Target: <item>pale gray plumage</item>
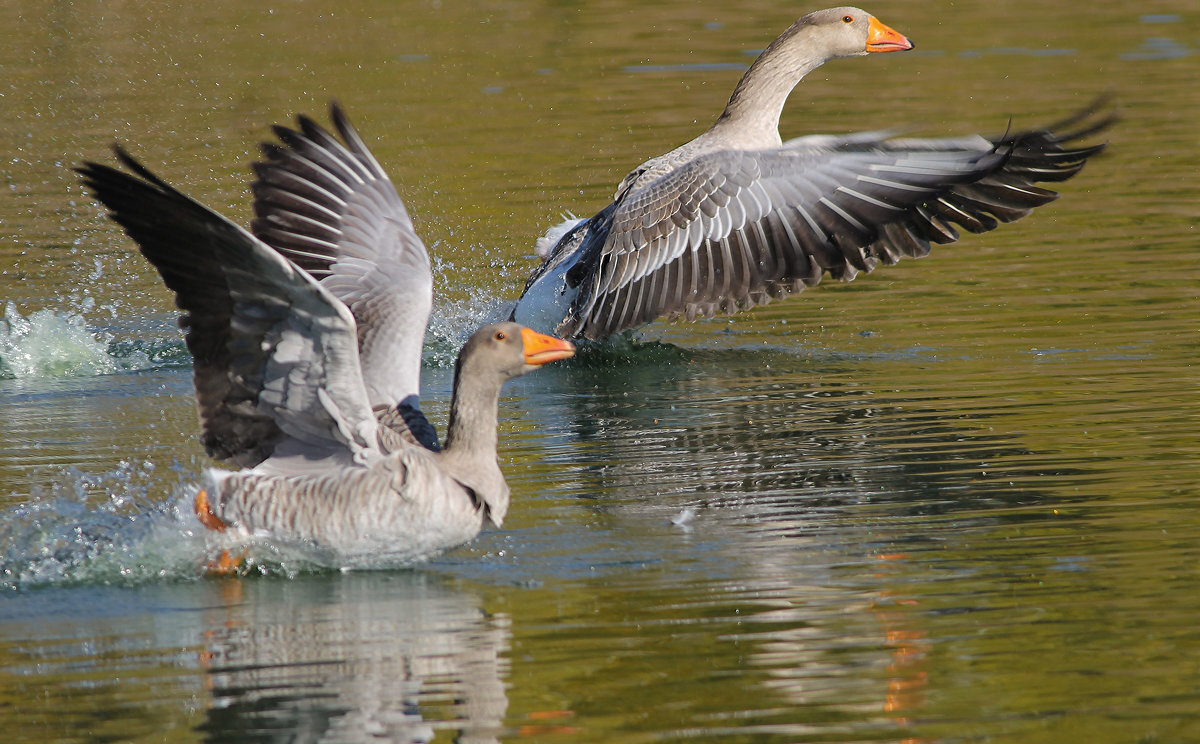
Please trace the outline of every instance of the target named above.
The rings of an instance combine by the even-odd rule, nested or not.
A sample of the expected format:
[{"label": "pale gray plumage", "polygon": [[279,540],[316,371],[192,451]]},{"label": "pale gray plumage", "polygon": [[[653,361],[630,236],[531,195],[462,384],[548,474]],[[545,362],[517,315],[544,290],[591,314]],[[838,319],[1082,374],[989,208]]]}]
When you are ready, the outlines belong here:
[{"label": "pale gray plumage", "polygon": [[307,117],[299,117],[300,132],[280,126],[273,127],[283,146],[267,142],[262,147],[268,161],[254,164],[258,180],[253,184],[256,218],[251,225],[255,235],[306,270],[351,310],[358,325],[363,376],[373,406],[393,406],[419,390],[420,351],[431,303],[432,279],[428,255],[392,183],[356,132],[335,107],[334,122],[346,142],[345,146]]},{"label": "pale gray plumage", "polygon": [[778,132],[779,115],[790,92],[805,74],[832,58],[912,48],[908,41],[858,8],[843,7],[806,15],[775,40],[747,71],[715,125],[694,140],[637,168],[620,183],[614,202],[561,237],[530,277],[512,316],[516,321],[563,336],[596,339],[647,323],[662,315],[691,318],[747,309],[817,284],[825,274],[847,280],[905,256],[926,256],[932,244],[957,240],[954,224],[979,233],[1021,217],[1058,196],[1035,183],[1070,179],[1102,146],[1067,146],[1073,141],[1104,129],[1113,119],[1094,106],[1052,127],[993,138],[900,139],[887,132],[810,136],[783,143]]},{"label": "pale gray plumage", "polygon": [[190,351],[205,446],[211,456],[242,466],[240,472],[210,470],[196,509],[207,525],[301,543],[321,552],[338,565],[373,565],[414,561],[473,538],[487,519],[500,526],[508,508],[509,492],[496,455],[497,404],[503,383],[546,362],[571,356],[572,345],[506,322],[487,326],[471,336],[458,358],[447,439],[443,449],[417,406],[421,347],[431,300],[430,261],[393,186],[336,105],[331,114],[345,145],[307,118],[300,118],[301,130],[275,129],[285,146],[264,145],[269,161],[257,165],[255,236],[166,184],[118,147],[117,156],[135,175],[91,162],[80,167],[84,180],[176,294]]}]

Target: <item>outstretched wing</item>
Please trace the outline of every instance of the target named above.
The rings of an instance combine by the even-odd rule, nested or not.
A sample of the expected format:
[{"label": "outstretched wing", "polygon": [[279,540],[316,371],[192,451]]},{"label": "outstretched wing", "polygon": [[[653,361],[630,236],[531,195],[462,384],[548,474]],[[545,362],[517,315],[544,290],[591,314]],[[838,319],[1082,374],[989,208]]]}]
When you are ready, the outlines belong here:
[{"label": "outstretched wing", "polygon": [[347,308],[303,271],[243,229],[168,185],[118,147],[117,158],[136,175],[89,161],[77,169],[86,184],[157,269],[184,313],[180,319],[193,360],[195,385],[206,450],[212,456],[247,468],[259,464],[287,442],[289,452],[317,457],[350,456],[359,462],[377,452],[376,422],[361,378],[354,320]]},{"label": "outstretched wing", "polygon": [[1035,184],[1074,176],[1103,145],[1075,147],[1069,143],[1104,129],[1113,117],[1085,123],[1093,108],[1056,126],[1084,125],[1064,135],[1047,128],[988,140],[983,138],[889,140],[882,136],[809,137],[772,151],[723,151],[706,154],[625,195],[607,220],[598,215],[585,228],[581,253],[597,256],[577,265],[589,267],[587,276],[567,277],[580,285],[569,316],[557,330],[560,334],[599,338],[669,315],[704,316],[751,307],[819,283],[825,273],[844,280],[907,256],[928,255],[932,244],[957,241],[955,225],[980,233],[1025,216],[1058,195]]},{"label": "outstretched wing", "polygon": [[263,143],[266,161],[254,164],[258,180],[253,184],[256,216],[251,228],[257,237],[303,268],[350,309],[356,321],[363,378],[372,405],[391,408],[404,401],[415,407],[419,390],[421,355],[432,298],[432,281],[429,257],[393,184],[338,105],[333,103],[330,116],[343,142],[305,116],[298,117],[299,131],[277,126],[273,130],[283,144]]}]

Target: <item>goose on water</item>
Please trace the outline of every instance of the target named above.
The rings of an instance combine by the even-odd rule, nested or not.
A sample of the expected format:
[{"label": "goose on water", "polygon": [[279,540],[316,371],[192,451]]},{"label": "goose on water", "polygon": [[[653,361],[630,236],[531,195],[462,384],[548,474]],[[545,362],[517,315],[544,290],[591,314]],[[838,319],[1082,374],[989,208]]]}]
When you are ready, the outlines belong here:
[{"label": "goose on water", "polygon": [[89,161],[78,169],[87,185],[175,293],[193,364],[203,441],[210,456],[242,467],[239,471],[209,470],[196,500],[197,515],[211,529],[236,531],[304,545],[338,566],[413,562],[473,539],[487,519],[499,527],[509,506],[509,490],[497,460],[497,407],[502,384],[543,364],[572,356],[573,345],[510,322],[487,325],[469,338],[457,359],[447,436],[443,445],[417,405],[422,345],[431,304],[432,281],[429,258],[392,183],[337,104],[331,116],[342,142],[307,117],[299,117],[299,130],[275,127],[281,144],[263,144],[266,160],[257,164],[253,234],[166,184],[118,146],[115,154],[133,174]]},{"label": "goose on water", "polygon": [[805,75],[831,59],[914,48],[908,39],[859,8],[841,7],[811,13],[799,19],[763,51],[738,83],[724,111],[709,130],[675,150],[645,162],[620,182],[613,202],[590,219],[566,222],[538,241],[543,261],[532,273],[511,317],[519,323],[567,338],[597,339],[646,324],[661,316],[698,317],[747,309],[816,285],[826,273],[843,281],[903,257],[928,255],[932,243],[951,243],[959,238],[954,225],[979,233],[1020,218],[1058,195],[1035,184],[1070,179],[1104,146],[1071,144],[1106,128],[1115,118],[1095,105],[1053,126],[996,137],[898,138],[893,131],[810,136],[783,142],[777,125],[789,94]]}]

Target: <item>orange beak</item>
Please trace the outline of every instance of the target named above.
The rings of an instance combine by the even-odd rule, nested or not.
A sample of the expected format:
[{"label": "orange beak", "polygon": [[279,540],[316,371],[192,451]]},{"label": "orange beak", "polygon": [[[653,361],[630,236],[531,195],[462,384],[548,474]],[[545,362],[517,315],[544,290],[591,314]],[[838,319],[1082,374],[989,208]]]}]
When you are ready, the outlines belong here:
[{"label": "orange beak", "polygon": [[575,347],[571,342],[536,332],[528,328],[522,328],[521,333],[524,346],[524,356],[526,364],[539,365],[558,360],[569,358],[575,354]]},{"label": "orange beak", "polygon": [[903,51],[913,49],[914,45],[903,35],[871,16],[869,20],[868,36],[866,48],[866,52],[880,52]]}]

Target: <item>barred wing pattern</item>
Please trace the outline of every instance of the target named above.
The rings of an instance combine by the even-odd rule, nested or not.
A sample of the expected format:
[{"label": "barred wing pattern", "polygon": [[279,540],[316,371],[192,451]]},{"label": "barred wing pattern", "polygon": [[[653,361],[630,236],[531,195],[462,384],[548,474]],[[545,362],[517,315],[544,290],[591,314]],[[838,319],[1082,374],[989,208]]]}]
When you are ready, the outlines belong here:
[{"label": "barred wing pattern", "polygon": [[[826,273],[843,280],[907,256],[927,256],[932,244],[958,240],[955,224],[971,232],[984,232],[1026,215],[1058,194],[1035,184],[1068,179],[1105,145],[1073,146],[1072,142],[1105,129],[1114,119],[1111,113],[1095,118],[1099,103],[1052,127],[995,138],[888,139],[888,133],[807,137],[770,151],[726,150],[703,155],[662,177],[618,197],[616,203],[583,226],[581,257],[566,280],[580,289],[568,315],[556,329],[560,335],[597,339],[650,322],[661,315],[706,316],[748,308],[817,284]],[[1063,135],[1053,130],[1076,127]]]},{"label": "barred wing pattern", "polygon": [[414,407],[419,390],[421,354],[432,301],[432,278],[428,254],[392,182],[349,122],[339,105],[332,105],[331,118],[345,145],[305,115],[298,118],[299,132],[278,125],[273,130],[283,144],[263,143],[266,161],[254,164],[258,180],[253,184],[256,217],[251,228],[259,238],[304,269],[350,309],[357,323],[363,374],[372,406],[391,407],[405,401]]},{"label": "barred wing pattern", "polygon": [[361,381],[354,321],[346,307],[295,265],[243,229],[171,187],[118,147],[115,154],[136,176],[90,161],[78,169],[87,185],[157,269],[184,313],[180,320],[192,358],[204,446],[210,455],[246,467],[258,466],[286,441],[294,454],[366,461],[377,452],[377,425]]}]

